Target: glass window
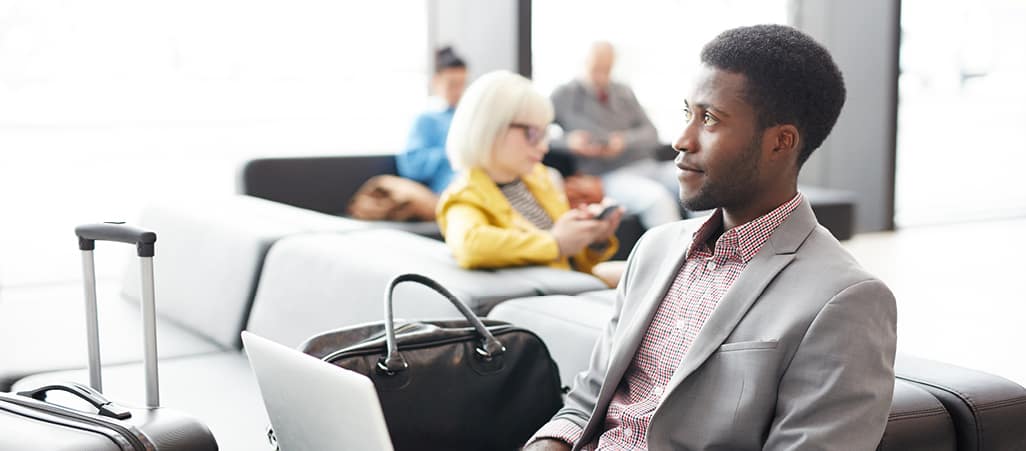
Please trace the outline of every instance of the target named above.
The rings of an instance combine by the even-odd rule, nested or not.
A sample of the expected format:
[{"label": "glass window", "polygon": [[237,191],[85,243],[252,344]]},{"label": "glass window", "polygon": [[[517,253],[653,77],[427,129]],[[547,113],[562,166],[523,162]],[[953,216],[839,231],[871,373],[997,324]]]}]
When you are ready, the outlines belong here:
[{"label": "glass window", "polygon": [[[411,121],[424,104],[428,65],[426,1],[407,1],[400,8],[389,2],[187,0],[170,2],[11,0],[0,3],[0,180],[4,219],[0,236],[0,285],[76,279],[79,273],[71,231],[77,223],[115,219],[136,220],[143,205],[152,198],[230,195],[235,189],[235,171],[244,161],[259,156],[397,152],[404,143]],[[110,275],[121,270],[98,262],[97,271]]]},{"label": "glass window", "polygon": [[961,0],[929,1],[907,0],[902,2],[897,158],[896,173],[896,223],[901,226],[1018,216],[1026,216],[1026,180],[1021,172],[1026,163],[1026,66],[1026,3],[1002,0],[972,2]]}]

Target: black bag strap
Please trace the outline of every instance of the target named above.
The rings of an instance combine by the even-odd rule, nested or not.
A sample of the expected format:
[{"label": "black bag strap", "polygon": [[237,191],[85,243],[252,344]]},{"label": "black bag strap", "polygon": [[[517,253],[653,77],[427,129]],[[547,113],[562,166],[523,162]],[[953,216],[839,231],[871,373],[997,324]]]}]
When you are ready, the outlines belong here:
[{"label": "black bag strap", "polygon": [[387,355],[385,359],[378,363],[379,369],[390,374],[398,372],[408,368],[408,364],[398,351],[395,335],[393,308],[393,293],[396,286],[403,282],[415,282],[428,287],[437,292],[449,300],[472,325],[482,339],[482,344],[476,350],[482,357],[488,359],[500,355],[505,351],[504,347],[484,325],[481,321],[466,305],[447,289],[433,279],[419,274],[409,273],[397,276],[390,281],[384,297]]}]

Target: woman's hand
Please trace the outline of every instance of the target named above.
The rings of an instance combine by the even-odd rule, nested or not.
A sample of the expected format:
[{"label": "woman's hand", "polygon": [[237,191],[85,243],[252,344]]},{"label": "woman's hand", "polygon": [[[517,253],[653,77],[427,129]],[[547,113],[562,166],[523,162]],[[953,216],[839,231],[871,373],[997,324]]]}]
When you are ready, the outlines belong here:
[{"label": "woman's hand", "polygon": [[599,204],[592,204],[584,207],[601,225],[597,228],[595,236],[591,244],[602,244],[609,240],[615,233],[625,213],[625,209],[621,206],[615,208],[617,209],[602,219],[596,219],[597,215],[604,209],[607,202]]},{"label": "woman's hand", "polygon": [[607,222],[593,219],[593,214],[584,209],[571,209],[556,220],[550,232],[556,240],[559,247],[560,256],[571,256],[576,254],[593,242],[600,232],[604,233]]}]

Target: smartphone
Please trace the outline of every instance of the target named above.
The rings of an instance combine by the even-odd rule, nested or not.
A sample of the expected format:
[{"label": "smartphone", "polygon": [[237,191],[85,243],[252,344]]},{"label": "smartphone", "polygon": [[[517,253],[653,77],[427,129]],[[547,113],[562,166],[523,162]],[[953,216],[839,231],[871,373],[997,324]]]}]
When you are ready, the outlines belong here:
[{"label": "smartphone", "polygon": [[605,207],[594,219],[600,220],[604,220],[615,211],[620,208],[618,204],[612,204]]}]

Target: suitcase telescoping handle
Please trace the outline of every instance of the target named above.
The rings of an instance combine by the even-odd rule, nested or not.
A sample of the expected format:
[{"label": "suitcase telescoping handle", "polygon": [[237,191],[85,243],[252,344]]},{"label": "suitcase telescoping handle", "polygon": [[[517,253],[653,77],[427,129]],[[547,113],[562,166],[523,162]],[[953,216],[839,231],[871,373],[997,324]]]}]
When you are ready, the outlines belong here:
[{"label": "suitcase telescoping handle", "polygon": [[97,313],[96,286],[93,252],[96,241],[112,241],[133,244],[137,247],[137,254],[141,260],[144,361],[146,384],[146,407],[154,408],[159,407],[159,384],[157,370],[157,352],[154,283],[152,258],[154,254],[155,233],[120,223],[98,223],[78,226],[75,230],[79,240],[79,247],[82,252],[83,271],[85,286],[87,339],[89,359],[88,363],[90,387],[102,393],[102,382]]}]

